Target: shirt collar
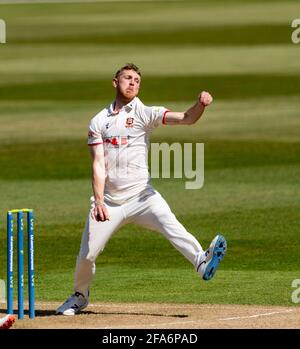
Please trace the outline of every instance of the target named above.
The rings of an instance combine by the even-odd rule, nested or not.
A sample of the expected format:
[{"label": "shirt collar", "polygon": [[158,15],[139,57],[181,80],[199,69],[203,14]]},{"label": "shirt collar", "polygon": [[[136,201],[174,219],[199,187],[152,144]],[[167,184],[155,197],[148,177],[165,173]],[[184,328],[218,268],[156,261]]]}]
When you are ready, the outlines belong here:
[{"label": "shirt collar", "polygon": [[[135,106],[138,100],[138,97],[135,97],[135,98],[122,108],[120,111],[124,110],[126,113],[130,113],[131,111]],[[113,101],[110,105],[108,109],[108,116],[111,116],[119,114],[114,112],[114,107],[115,101]]]}]

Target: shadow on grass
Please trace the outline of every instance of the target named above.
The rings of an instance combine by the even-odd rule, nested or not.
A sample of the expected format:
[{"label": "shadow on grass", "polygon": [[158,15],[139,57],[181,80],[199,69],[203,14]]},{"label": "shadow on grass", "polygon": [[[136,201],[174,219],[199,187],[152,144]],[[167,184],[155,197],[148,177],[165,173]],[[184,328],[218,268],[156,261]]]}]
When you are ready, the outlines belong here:
[{"label": "shadow on grass", "polygon": [[[164,317],[181,318],[185,318],[189,316],[185,314],[166,314],[158,313],[136,312],[102,312],[92,311],[88,310],[90,311],[82,311],[78,314],[83,315],[126,315],[143,316]],[[55,310],[40,309],[36,309],[35,314],[36,317],[57,316]],[[0,314],[6,314],[6,309],[2,307],[1,309],[0,307]],[[28,310],[24,310],[24,314],[25,316],[29,316],[29,314]],[[15,309],[14,314],[17,315],[17,311]]]}]

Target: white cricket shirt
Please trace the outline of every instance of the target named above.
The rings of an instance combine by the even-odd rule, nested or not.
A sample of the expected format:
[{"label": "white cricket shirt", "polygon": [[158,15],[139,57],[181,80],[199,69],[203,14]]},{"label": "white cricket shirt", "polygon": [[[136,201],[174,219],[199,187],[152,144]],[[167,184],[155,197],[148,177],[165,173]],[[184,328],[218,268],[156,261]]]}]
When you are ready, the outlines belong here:
[{"label": "white cricket shirt", "polygon": [[155,127],[164,122],[165,115],[168,109],[160,106],[147,107],[136,96],[132,101],[123,107],[117,114],[113,112],[113,103],[108,107],[104,109],[94,116],[91,121],[89,126],[88,141],[88,146],[94,146],[100,144],[104,144],[105,167],[106,173],[104,195],[105,199],[113,203],[121,204],[138,194],[150,186],[150,176],[148,170],[148,152],[150,144],[149,139],[151,133]]}]

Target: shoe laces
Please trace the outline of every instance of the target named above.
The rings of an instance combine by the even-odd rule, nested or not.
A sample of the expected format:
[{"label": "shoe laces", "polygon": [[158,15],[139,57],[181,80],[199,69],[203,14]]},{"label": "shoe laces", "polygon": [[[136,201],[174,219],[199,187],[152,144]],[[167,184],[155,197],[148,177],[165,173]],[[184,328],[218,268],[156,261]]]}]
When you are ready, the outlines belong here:
[{"label": "shoe laces", "polygon": [[70,304],[74,302],[75,302],[75,298],[77,298],[78,299],[81,295],[84,299],[85,298],[83,294],[79,292],[76,292],[70,296],[66,301],[65,304]]},{"label": "shoe laces", "polygon": [[84,299],[85,297],[82,293],[78,292],[75,292],[72,296],[74,297],[74,296],[79,298],[81,295]]}]

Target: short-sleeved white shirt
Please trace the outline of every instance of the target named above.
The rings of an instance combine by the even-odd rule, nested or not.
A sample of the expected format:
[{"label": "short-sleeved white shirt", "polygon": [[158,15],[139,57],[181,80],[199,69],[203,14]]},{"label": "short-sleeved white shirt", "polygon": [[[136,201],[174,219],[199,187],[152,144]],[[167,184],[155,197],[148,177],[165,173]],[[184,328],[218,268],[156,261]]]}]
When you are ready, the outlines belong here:
[{"label": "short-sleeved white shirt", "polygon": [[104,109],[94,116],[91,121],[89,126],[88,141],[88,146],[94,146],[100,144],[104,144],[105,167],[106,173],[104,194],[105,200],[120,204],[137,195],[150,186],[150,176],[148,170],[148,152],[150,144],[149,139],[151,133],[155,127],[164,122],[165,115],[168,109],[160,106],[147,107],[136,96],[131,102],[126,105],[116,114],[113,111],[113,103],[108,107]]}]

